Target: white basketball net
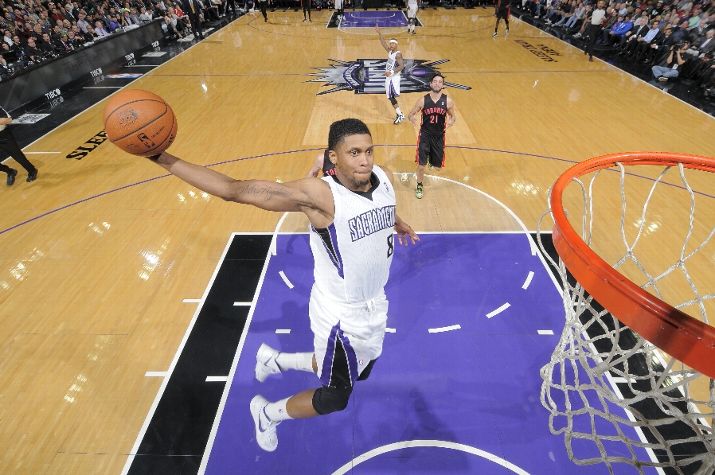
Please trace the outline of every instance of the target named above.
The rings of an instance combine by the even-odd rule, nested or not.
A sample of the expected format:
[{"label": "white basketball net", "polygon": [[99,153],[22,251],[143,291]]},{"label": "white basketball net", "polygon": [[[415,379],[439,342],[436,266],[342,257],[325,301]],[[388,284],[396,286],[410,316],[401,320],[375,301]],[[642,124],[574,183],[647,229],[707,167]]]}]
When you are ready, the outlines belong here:
[{"label": "white basketball net", "polygon": [[[712,428],[715,422],[715,387],[713,380],[685,366],[633,332],[604,310],[568,274],[563,262],[556,263],[544,253],[558,273],[564,291],[563,298],[566,320],[563,331],[549,362],[542,369],[541,403],[549,412],[550,431],[555,435],[563,435],[569,456],[577,465],[605,463],[610,473],[618,473],[617,463],[631,464],[642,474],[646,466],[666,468],[661,473],[694,474],[715,474],[715,441]],[[575,197],[576,207],[564,206],[575,229],[581,228],[581,238],[603,258],[638,285],[672,305],[708,323],[708,310],[713,313],[715,270],[713,265],[715,222],[712,203],[715,199],[691,190],[684,166],[658,168],[651,181],[629,175],[650,167],[625,167],[619,163],[621,199],[620,232],[616,216],[595,216],[596,179],[617,181],[614,171],[600,171],[574,179],[568,191]],[[659,239],[678,239],[671,266],[655,270],[646,257],[639,258],[640,244],[653,233],[656,212],[654,203],[666,202],[674,192],[683,203],[691,202],[688,217],[682,204],[679,228],[661,228]],[[613,226],[610,243],[617,234],[623,249],[614,250],[612,245],[600,245],[609,256],[604,256],[596,240],[603,236],[594,222]],[[628,209],[626,181],[641,187],[641,200],[635,212]],[[677,279],[687,291],[675,303],[668,289]],[[538,245],[545,251],[541,230],[550,231],[546,213],[539,224]],[[702,180],[712,179],[712,173],[687,171],[692,182],[694,173]],[[703,264],[706,269],[700,282],[690,269]],[[598,195],[599,199],[616,199],[612,192]],[[707,213],[696,220],[696,207]],[[654,198],[660,193],[666,194],[665,200]]]}]

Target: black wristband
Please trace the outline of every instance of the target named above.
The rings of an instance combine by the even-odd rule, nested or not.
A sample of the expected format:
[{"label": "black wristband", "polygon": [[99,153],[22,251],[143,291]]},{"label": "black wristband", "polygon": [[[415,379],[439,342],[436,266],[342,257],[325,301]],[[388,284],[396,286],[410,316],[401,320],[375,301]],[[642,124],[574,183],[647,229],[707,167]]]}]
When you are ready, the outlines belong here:
[{"label": "black wristband", "polygon": [[146,157],[147,158],[152,161],[157,162],[161,155],[162,154],[158,154],[154,155]]}]

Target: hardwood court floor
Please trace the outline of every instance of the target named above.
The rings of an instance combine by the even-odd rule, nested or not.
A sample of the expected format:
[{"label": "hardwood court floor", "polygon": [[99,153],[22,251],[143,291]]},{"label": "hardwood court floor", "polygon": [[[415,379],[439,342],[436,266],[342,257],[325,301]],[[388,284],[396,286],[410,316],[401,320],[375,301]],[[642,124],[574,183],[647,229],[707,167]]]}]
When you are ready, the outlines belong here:
[{"label": "hardwood court floor", "polygon": [[[143,159],[132,158],[106,142],[80,160],[60,159],[103,129],[101,102],[25,149],[38,152],[57,151],[61,154],[31,156],[41,170],[39,181],[2,189],[0,299],[3,324],[0,329],[0,442],[4,448],[0,461],[2,473],[118,473],[122,468],[162,382],[160,378],[144,376],[147,371],[167,371],[196,308],[182,299],[201,298],[231,231],[273,231],[280,215],[227,203],[194,190]],[[490,9],[420,11],[423,26],[414,37],[394,29],[405,58],[450,59],[439,67],[449,81],[472,86],[471,91],[447,90],[457,105],[458,123],[447,133],[447,168],[438,174],[447,180],[428,180],[425,199],[417,201],[412,194],[413,180],[398,185],[400,214],[418,230],[519,230],[519,223],[499,205],[455,182],[472,186],[501,201],[532,231],[546,208],[546,193],[553,180],[572,163],[603,153],[634,150],[672,151],[714,155],[715,121],[699,111],[600,61],[589,63],[581,52],[514,19],[510,38],[490,38],[494,18]],[[289,180],[304,176],[317,151],[325,146],[330,122],[352,115],[368,122],[377,145],[377,161],[397,172],[412,172],[416,132],[409,124],[393,125],[391,108],[383,95],[359,95],[347,91],[317,96],[326,87],[306,81],[315,67],[327,67],[331,59],[350,60],[385,57],[373,30],[343,31],[324,28],[330,12],[314,12],[312,24],[304,24],[300,12],[274,12],[266,24],[259,15],[247,15],[131,85],[158,93],[172,105],[180,123],[172,153],[235,177]],[[664,248],[676,253],[666,221],[690,206],[682,195],[662,201],[646,252],[652,260],[660,260]],[[699,235],[711,228],[715,179],[703,172],[689,181],[704,209],[695,222]],[[619,216],[619,194],[615,188],[604,190],[603,211]],[[404,94],[399,101],[406,113],[420,95]]]}]

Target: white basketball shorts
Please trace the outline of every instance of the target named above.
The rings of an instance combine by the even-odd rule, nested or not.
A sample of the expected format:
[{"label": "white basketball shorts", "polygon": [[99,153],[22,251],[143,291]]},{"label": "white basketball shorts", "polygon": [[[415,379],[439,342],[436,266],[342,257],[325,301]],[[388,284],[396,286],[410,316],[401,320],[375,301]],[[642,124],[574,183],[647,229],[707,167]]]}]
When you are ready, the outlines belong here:
[{"label": "white basketball shorts", "polygon": [[379,298],[356,304],[337,303],[321,296],[314,288],[309,303],[309,309],[311,329],[314,335],[314,352],[318,370],[318,376],[324,386],[335,386],[337,381],[348,382],[351,386],[371,361],[381,356],[387,318],[388,302],[384,294]]},{"label": "white basketball shorts", "polygon": [[398,73],[391,76],[385,78],[385,86],[386,94],[388,98],[392,97],[396,97],[400,95],[400,84],[401,74]]}]

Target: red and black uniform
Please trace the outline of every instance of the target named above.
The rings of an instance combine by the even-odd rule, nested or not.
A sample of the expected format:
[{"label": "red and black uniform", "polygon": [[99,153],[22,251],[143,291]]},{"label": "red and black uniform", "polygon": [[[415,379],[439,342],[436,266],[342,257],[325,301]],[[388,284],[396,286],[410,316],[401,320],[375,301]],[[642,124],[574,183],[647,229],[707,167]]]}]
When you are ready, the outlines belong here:
[{"label": "red and black uniform", "polygon": [[507,20],[507,28],[508,26],[508,21],[510,14],[510,0],[496,0],[496,19],[503,19]]},{"label": "red and black uniform", "polygon": [[336,173],[335,166],[332,162],[329,157],[329,150],[325,149],[322,169],[324,176],[334,176]]},{"label": "red and black uniform", "polygon": [[416,162],[424,166],[429,162],[431,166],[439,168],[443,167],[445,163],[445,153],[444,155],[445,141],[446,117],[448,112],[447,105],[447,98],[446,94],[442,94],[437,101],[433,101],[430,94],[426,94],[424,98],[424,102],[422,110],[422,121],[418,140]]}]

